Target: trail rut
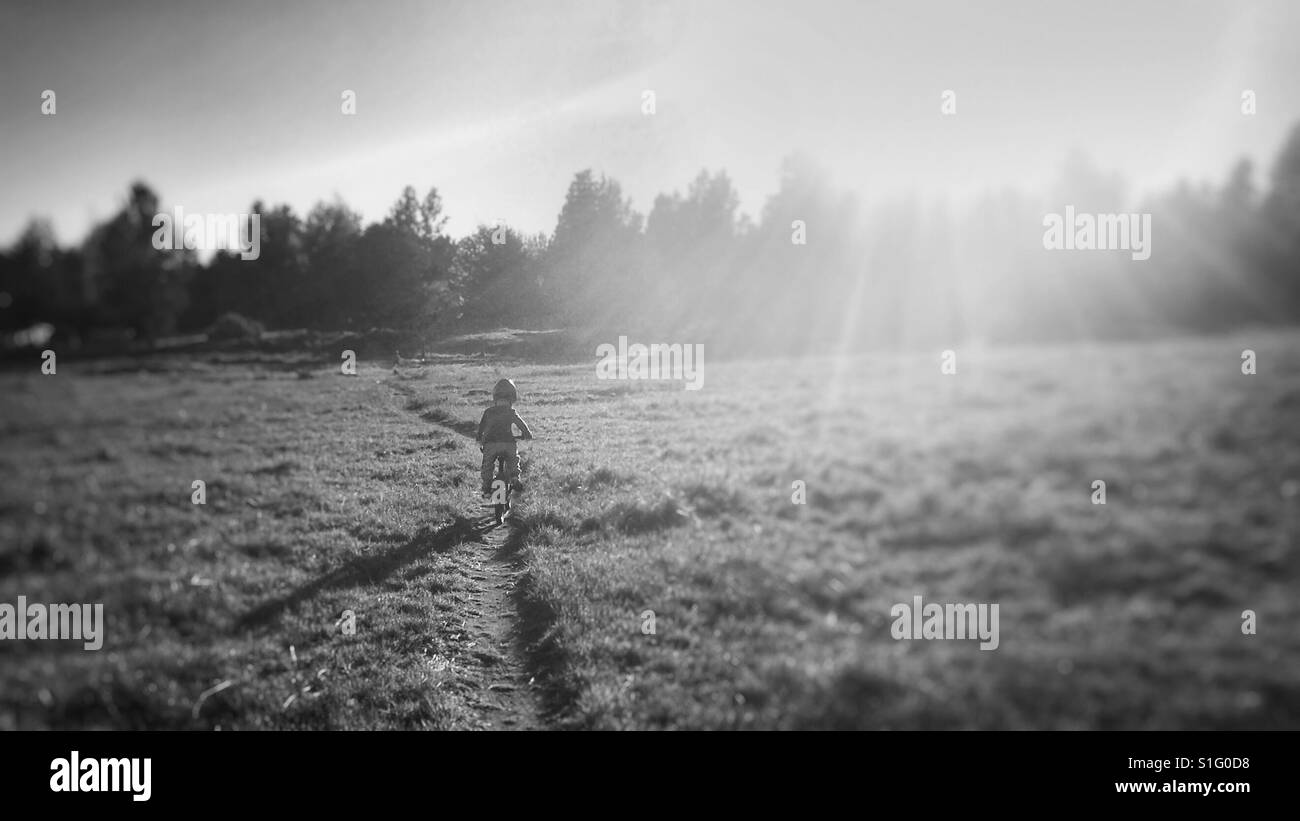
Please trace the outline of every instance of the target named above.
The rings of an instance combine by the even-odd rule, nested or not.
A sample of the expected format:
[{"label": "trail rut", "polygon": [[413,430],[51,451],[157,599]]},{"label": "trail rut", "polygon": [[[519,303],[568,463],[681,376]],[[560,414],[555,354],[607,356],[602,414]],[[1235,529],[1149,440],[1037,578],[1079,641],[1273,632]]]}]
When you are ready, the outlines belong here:
[{"label": "trail rut", "polygon": [[[521,535],[516,530],[518,522],[509,516],[504,525],[496,525],[491,509],[483,505],[472,489],[478,484],[476,480],[467,484],[467,504],[477,505],[482,515],[473,522],[468,538],[446,556],[470,584],[470,593],[461,597],[458,630],[464,651],[456,662],[462,668],[461,683],[474,682],[463,695],[465,705],[477,713],[477,727],[487,730],[544,729],[546,725],[540,705],[540,692],[528,670],[520,645],[520,618],[513,595],[523,573],[510,558],[520,545]],[[422,421],[471,439],[471,426],[421,413]],[[409,398],[412,394],[398,385],[392,386],[399,395]]]}]

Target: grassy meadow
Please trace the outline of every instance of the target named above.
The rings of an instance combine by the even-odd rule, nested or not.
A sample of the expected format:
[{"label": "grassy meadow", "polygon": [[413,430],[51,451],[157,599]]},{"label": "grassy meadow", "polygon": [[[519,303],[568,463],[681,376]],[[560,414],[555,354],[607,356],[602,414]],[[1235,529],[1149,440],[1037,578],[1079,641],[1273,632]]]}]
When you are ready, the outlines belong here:
[{"label": "grassy meadow", "polygon": [[[330,359],[200,356],[60,363],[57,376],[41,376],[38,365],[0,373],[0,601],[104,602],[108,636],[98,653],[71,642],[0,642],[0,728],[681,728],[1068,728],[1089,729],[1300,728],[1300,333],[1261,334],[1107,345],[957,350],[957,374],[940,374],[938,353],[778,361],[706,361],[703,390],[685,391],[681,382],[598,381],[593,363],[539,365],[458,354],[419,368],[365,362],[349,377]],[[520,385],[519,411],[538,439],[523,445],[527,486],[508,530],[482,527],[473,429],[494,380],[505,374]],[[889,609],[919,594],[927,602],[999,604],[1000,647],[983,652],[975,641],[894,641]],[[1258,374],[1241,374],[1242,349],[1257,351]],[[1256,612],[1257,634],[1242,634],[1242,610]],[[206,505],[191,504],[193,481],[206,481]],[[1094,480],[1106,482],[1106,505],[1092,504]],[[356,613],[355,634],[339,629],[345,609]],[[806,504],[792,503],[794,481],[806,486]]]}]

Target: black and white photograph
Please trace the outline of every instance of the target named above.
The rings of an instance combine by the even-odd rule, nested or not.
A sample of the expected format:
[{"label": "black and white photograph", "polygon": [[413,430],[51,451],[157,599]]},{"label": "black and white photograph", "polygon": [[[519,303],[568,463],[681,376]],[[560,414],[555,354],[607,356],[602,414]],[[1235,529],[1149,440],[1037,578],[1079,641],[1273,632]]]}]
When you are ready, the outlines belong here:
[{"label": "black and white photograph", "polygon": [[[3,1],[0,13],[0,724],[0,739],[102,730],[106,751],[122,731],[252,732],[269,739],[306,731],[906,731],[1251,731],[1300,728],[1300,4],[1281,0],[1026,2],[790,0]],[[1204,765],[1132,755],[1097,791],[1200,791],[1223,809],[1251,778],[1227,743]],[[47,791],[108,790],[110,767],[64,743]],[[132,768],[116,787],[149,798]]]}]

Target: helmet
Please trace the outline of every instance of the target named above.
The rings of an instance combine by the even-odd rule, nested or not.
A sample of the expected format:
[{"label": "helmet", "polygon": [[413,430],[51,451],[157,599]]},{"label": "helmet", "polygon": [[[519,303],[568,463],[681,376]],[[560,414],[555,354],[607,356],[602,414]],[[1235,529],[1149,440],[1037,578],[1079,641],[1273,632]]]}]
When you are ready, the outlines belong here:
[{"label": "helmet", "polygon": [[508,379],[501,379],[495,385],[493,391],[493,400],[506,399],[513,401],[517,401],[518,396],[516,387],[512,380]]}]

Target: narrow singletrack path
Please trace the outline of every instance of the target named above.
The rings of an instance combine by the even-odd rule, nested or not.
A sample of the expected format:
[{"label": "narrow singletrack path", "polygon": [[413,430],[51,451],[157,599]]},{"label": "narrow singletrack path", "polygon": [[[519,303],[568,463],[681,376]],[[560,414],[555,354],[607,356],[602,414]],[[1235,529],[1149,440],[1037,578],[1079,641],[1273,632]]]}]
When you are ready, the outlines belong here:
[{"label": "narrow singletrack path", "polygon": [[[539,696],[520,649],[520,618],[512,595],[523,574],[511,557],[521,547],[522,533],[518,528],[517,511],[512,511],[503,525],[496,525],[491,506],[484,506],[472,490],[479,515],[473,522],[467,540],[446,555],[468,583],[471,592],[458,598],[460,623],[454,626],[462,652],[454,662],[465,672],[457,680],[469,690],[463,694],[466,706],[478,713],[477,725],[481,730],[542,729],[546,726],[539,703]],[[464,425],[456,426],[422,415],[424,421],[460,435],[466,435]],[[477,488],[477,466],[473,466],[475,479],[466,487]],[[408,392],[395,386],[400,395],[409,396]]]}]

